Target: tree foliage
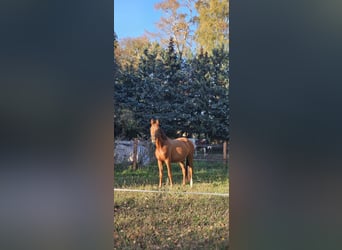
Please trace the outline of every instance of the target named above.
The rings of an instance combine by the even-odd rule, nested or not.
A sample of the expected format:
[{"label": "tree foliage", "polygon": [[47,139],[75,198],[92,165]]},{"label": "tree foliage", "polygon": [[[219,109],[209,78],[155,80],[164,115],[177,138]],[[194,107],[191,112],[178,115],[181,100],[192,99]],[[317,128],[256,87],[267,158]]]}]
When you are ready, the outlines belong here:
[{"label": "tree foliage", "polygon": [[169,41],[169,37],[173,37],[174,41],[175,48],[181,59],[183,55],[190,56],[193,45],[193,36],[194,30],[192,26],[194,23],[194,8],[195,0],[164,0],[154,5],[155,9],[162,11],[164,15],[161,18],[157,23],[158,33],[148,33],[154,37],[158,37],[162,45],[167,45]]},{"label": "tree foliage", "polygon": [[198,27],[195,34],[195,39],[198,44],[198,47],[202,47],[206,51],[210,53],[215,49],[221,48],[223,45],[225,49],[228,49],[228,45],[229,39],[228,35],[229,19],[228,21],[229,13],[229,1],[225,0],[200,0],[196,2],[195,6],[198,13],[197,24],[198,22]]},{"label": "tree foliage", "polygon": [[216,139],[223,140],[229,138],[228,95],[228,52],[222,48],[213,50],[211,54],[202,51],[191,59],[183,59],[175,48],[175,41],[171,37],[167,48],[163,48],[157,44],[144,49],[139,58],[137,65],[130,64],[123,66],[119,66],[120,70],[115,74],[114,89],[114,108],[115,136],[130,138],[138,137],[149,138],[149,119],[154,118],[160,119],[163,128],[169,137],[175,137],[184,134],[202,136],[212,140]]},{"label": "tree foliage", "polygon": [[175,137],[181,135],[203,137],[210,140],[229,140],[229,85],[228,28],[229,2],[225,0],[162,0],[155,5],[156,9],[162,11],[163,15],[157,25],[160,32],[152,35],[160,40],[153,42],[147,36],[119,39],[114,31],[114,122],[115,136],[130,139],[137,137],[149,138],[149,122],[151,118],[157,118],[161,120],[161,125],[169,137]]},{"label": "tree foliage", "polygon": [[179,53],[180,57],[184,56],[188,58],[193,56],[193,53],[196,48],[198,53],[201,48],[211,54],[214,49],[219,49],[223,46],[228,51],[229,37],[229,0],[163,0],[156,4],[155,3],[155,8],[163,13],[163,15],[157,23],[157,28],[159,32],[155,33],[147,32],[148,35],[159,38],[162,45],[167,45],[169,37],[173,37],[175,44],[176,51]]},{"label": "tree foliage", "polygon": [[121,67],[127,67],[132,66],[136,68],[138,64],[140,56],[147,47],[148,49],[151,45],[151,42],[149,40],[146,36],[141,36],[143,37],[131,38],[124,38],[122,39],[113,46],[115,46],[114,51],[114,55]]}]

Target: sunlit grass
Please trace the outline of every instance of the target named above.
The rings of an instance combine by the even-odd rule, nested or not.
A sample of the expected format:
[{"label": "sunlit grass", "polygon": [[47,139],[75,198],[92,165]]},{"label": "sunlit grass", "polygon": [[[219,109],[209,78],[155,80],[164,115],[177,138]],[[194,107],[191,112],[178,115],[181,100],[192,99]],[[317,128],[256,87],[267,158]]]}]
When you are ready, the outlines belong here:
[{"label": "sunlit grass", "polygon": [[[172,188],[166,183],[167,176],[166,167],[164,167],[164,174],[162,191],[172,191],[164,193],[114,192],[114,249],[228,249],[229,245],[229,222],[228,218],[229,210],[229,197],[192,194],[186,194],[191,192],[228,193],[229,189],[228,166],[220,163],[197,163],[195,167],[194,182],[192,189],[188,184],[182,187],[182,174],[178,164],[173,164],[173,180],[174,184]],[[147,190],[158,190],[158,168],[155,164],[144,168],[133,171],[120,166],[115,167],[114,184],[116,188],[123,188]]]},{"label": "sunlit grass", "polygon": [[[193,183],[194,183],[193,190],[205,192],[209,192],[228,191],[228,166],[221,163],[198,163],[194,166]],[[159,174],[157,165],[150,165],[143,168],[141,168],[135,171],[128,168],[124,168],[121,166],[116,166],[114,170],[114,188],[127,188],[152,189],[150,190],[158,189],[159,179]],[[182,175],[180,167],[176,164],[172,164],[173,190],[182,189]],[[164,166],[163,177],[163,185],[165,185],[168,180],[166,166]],[[163,186],[164,189],[169,187]]]},{"label": "sunlit grass", "polygon": [[229,223],[228,218],[228,197],[216,197],[180,195],[165,193],[160,194],[152,193],[133,193],[115,192],[114,221],[114,243],[115,249],[227,249],[229,232],[228,227]]}]

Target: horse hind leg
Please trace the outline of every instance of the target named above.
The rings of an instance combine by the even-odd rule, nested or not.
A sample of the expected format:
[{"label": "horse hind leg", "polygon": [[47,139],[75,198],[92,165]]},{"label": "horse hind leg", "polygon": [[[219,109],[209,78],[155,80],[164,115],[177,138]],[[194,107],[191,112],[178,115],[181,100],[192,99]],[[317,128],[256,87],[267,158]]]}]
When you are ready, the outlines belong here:
[{"label": "horse hind leg", "polygon": [[194,186],[193,185],[193,177],[192,179],[193,168],[189,166],[189,173],[190,183],[190,187]]},{"label": "horse hind leg", "polygon": [[183,187],[186,183],[187,171],[186,170],[187,166],[185,166],[183,162],[179,162],[182,172],[183,176]]},{"label": "horse hind leg", "polygon": [[193,158],[191,155],[187,157],[187,162],[186,166],[188,169],[188,179],[190,182],[190,187],[194,186],[193,185],[193,177],[192,179],[193,172]]},{"label": "horse hind leg", "polygon": [[192,187],[192,175],[193,171],[192,166],[190,167],[189,165],[189,169],[190,183],[190,187]]}]

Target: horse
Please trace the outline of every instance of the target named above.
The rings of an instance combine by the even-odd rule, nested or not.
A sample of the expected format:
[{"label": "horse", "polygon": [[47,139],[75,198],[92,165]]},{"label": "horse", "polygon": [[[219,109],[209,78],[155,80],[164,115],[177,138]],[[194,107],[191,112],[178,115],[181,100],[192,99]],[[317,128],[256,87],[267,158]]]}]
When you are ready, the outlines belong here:
[{"label": "horse", "polygon": [[159,174],[159,189],[162,185],[163,167],[164,161],[167,167],[170,188],[173,184],[172,182],[171,163],[179,163],[182,170],[183,178],[183,187],[186,183],[186,177],[190,184],[191,188],[193,184],[192,174],[193,176],[193,166],[194,146],[192,142],[188,139],[183,137],[175,139],[171,139],[167,137],[163,130],[160,128],[158,118],[157,120],[151,119],[150,123],[151,123],[150,131],[151,137],[151,141],[156,145],[155,154],[156,158],[158,162]]}]

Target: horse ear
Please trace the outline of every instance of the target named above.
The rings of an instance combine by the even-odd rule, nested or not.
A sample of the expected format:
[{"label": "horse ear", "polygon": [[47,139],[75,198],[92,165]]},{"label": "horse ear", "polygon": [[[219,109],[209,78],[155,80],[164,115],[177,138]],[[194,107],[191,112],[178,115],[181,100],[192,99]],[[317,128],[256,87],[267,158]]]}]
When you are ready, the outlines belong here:
[{"label": "horse ear", "polygon": [[159,120],[157,118],[156,123],[158,126],[159,124]]},{"label": "horse ear", "polygon": [[151,125],[154,124],[154,119],[151,119],[150,121]]}]

